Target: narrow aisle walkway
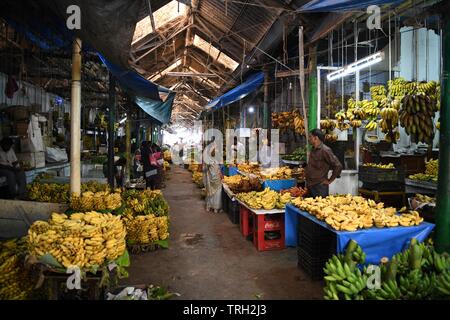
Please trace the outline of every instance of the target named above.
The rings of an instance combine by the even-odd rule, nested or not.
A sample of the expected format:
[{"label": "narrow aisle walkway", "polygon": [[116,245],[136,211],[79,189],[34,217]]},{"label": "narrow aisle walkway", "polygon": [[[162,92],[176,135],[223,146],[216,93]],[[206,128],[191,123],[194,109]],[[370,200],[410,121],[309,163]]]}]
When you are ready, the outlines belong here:
[{"label": "narrow aisle walkway", "polygon": [[255,295],[261,294],[263,299],[322,299],[322,283],[309,280],[308,276],[297,268],[297,251],[292,248],[281,251],[261,252],[256,251],[251,242],[244,239],[240,233],[238,226],[232,224],[225,213],[215,214],[206,212],[203,201],[200,196],[200,190],[192,183],[190,172],[173,165],[164,194],[169,203],[171,223],[170,249],[132,256],[130,278],[126,279],[126,284],[152,284],[167,287],[170,291],[181,293],[180,299],[255,299]]}]

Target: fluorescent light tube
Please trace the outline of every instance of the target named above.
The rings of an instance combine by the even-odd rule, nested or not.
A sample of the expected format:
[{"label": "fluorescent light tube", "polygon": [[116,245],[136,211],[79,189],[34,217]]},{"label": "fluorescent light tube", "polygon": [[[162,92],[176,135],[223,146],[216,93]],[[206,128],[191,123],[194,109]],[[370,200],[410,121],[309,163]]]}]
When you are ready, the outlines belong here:
[{"label": "fluorescent light tube", "polygon": [[341,78],[358,71],[380,62],[384,60],[384,52],[378,52],[374,54],[357,61],[342,68],[334,72],[328,74],[327,77],[328,81],[332,81]]}]

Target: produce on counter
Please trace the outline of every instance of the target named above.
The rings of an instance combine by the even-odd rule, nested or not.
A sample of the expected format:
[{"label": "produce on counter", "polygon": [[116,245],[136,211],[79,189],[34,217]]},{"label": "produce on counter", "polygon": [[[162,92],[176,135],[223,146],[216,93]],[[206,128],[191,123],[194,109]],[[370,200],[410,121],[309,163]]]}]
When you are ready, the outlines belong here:
[{"label": "produce on counter", "polygon": [[436,199],[432,197],[425,195],[419,194],[415,194],[414,200],[415,199],[421,203],[435,203],[436,201]]},{"label": "produce on counter", "polygon": [[283,209],[287,204],[291,202],[292,198],[289,193],[282,195],[279,193],[268,188],[261,192],[257,192],[241,193],[237,195],[237,198],[253,209],[259,209],[272,210],[276,208],[279,209]]},{"label": "produce on counter", "polygon": [[249,177],[238,175],[234,175],[236,176],[231,176],[229,177],[225,176],[223,181],[230,189],[233,193],[239,193],[255,191],[261,191],[262,189],[262,185],[258,178]]},{"label": "produce on counter", "polygon": [[426,245],[422,243],[417,243],[417,239],[412,239],[410,247],[406,250],[393,256],[390,261],[386,258],[380,265],[381,272],[380,287],[371,289],[367,286],[369,278],[373,273],[368,272],[368,266],[359,267],[365,263],[365,253],[355,241],[350,241],[344,254],[335,255],[327,262],[324,269],[325,277],[324,298],[328,300],[362,300],[366,299],[387,300],[407,300],[450,299],[450,257],[446,254],[440,254],[435,251],[432,245]]},{"label": "produce on counter", "polygon": [[424,181],[428,181],[437,183],[438,179],[439,161],[437,160],[431,160],[426,162],[426,169],[425,173],[420,173],[409,176],[409,178],[413,180]]},{"label": "produce on counter", "polygon": [[273,168],[261,170],[260,175],[260,177],[264,180],[280,180],[291,179],[293,170],[288,167],[282,167],[278,168]]},{"label": "produce on counter", "polygon": [[237,168],[240,172],[254,174],[258,175],[261,169],[258,163],[251,163],[247,164],[238,164]]},{"label": "produce on counter", "polygon": [[0,300],[26,300],[30,295],[33,290],[34,284],[30,274],[24,267],[22,259],[26,254],[27,248],[27,243],[26,238],[4,241],[0,243]]},{"label": "produce on counter", "polygon": [[382,169],[395,169],[394,163],[393,165],[392,163],[386,164],[380,164],[370,163],[366,163],[362,165],[365,167],[368,167]]},{"label": "produce on counter", "polygon": [[347,196],[331,196],[324,198],[319,197],[315,198],[295,199],[291,202],[297,207],[313,215],[320,220],[324,221],[334,229],[344,231],[355,231],[359,229],[377,227],[377,228],[420,225],[424,219],[415,211],[407,212],[403,210],[399,216],[395,208],[385,208],[383,203],[375,203],[375,201],[358,196],[345,195]]},{"label": "produce on counter", "polygon": [[308,189],[305,188],[305,189],[297,187],[293,187],[293,188],[283,190],[282,189],[280,193],[283,195],[287,193],[288,193],[292,196],[290,197],[298,198],[298,197],[302,198],[308,193]]},{"label": "produce on counter", "polygon": [[50,254],[62,265],[66,268],[72,266],[77,266],[80,268],[89,268],[95,266],[100,266],[123,255],[126,249],[125,237],[126,233],[125,229],[120,217],[96,212],[89,212],[87,213],[75,213],[69,216],[62,214],[53,213],[48,222],[42,221],[35,222],[30,228],[28,233],[30,254],[39,258],[45,255]]}]

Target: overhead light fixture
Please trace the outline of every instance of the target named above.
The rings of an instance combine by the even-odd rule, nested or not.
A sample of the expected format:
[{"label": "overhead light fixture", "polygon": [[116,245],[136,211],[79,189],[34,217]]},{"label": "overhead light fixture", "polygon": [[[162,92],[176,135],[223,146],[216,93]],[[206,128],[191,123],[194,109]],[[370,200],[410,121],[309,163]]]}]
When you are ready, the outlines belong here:
[{"label": "overhead light fixture", "polygon": [[374,54],[364,58],[337,70],[327,75],[328,81],[332,81],[346,76],[373,65],[380,62],[384,60],[384,52],[381,51]]},{"label": "overhead light fixture", "polygon": [[123,118],[122,120],[120,120],[119,124],[121,124],[125,123],[125,122],[127,119],[127,117]]},{"label": "overhead light fixture", "polygon": [[255,108],[253,107],[249,107],[248,110],[249,113],[254,113],[255,112]]}]

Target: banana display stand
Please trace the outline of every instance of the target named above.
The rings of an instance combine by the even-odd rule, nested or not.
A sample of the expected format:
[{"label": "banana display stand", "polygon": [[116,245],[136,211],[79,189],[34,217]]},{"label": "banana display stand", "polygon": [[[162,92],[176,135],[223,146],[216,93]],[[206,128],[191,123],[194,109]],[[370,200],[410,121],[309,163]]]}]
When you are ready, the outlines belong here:
[{"label": "banana display stand", "polygon": [[424,222],[417,226],[403,227],[378,228],[362,229],[355,231],[337,231],[333,229],[324,222],[319,220],[311,214],[300,210],[292,205],[287,205],[285,218],[286,238],[286,246],[297,247],[298,243],[298,236],[297,232],[298,224],[298,216],[300,215],[309,219],[322,228],[328,229],[336,235],[336,248],[334,253],[342,253],[350,240],[355,240],[367,255],[366,262],[370,264],[378,264],[382,257],[386,257],[390,258],[397,253],[401,252],[407,245],[410,239],[415,238],[419,241],[425,241],[434,228],[434,224]]}]

